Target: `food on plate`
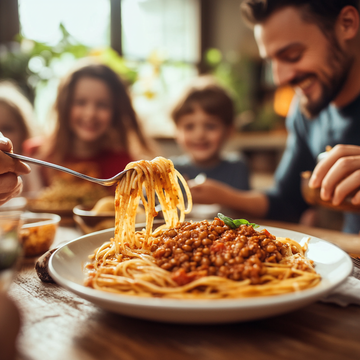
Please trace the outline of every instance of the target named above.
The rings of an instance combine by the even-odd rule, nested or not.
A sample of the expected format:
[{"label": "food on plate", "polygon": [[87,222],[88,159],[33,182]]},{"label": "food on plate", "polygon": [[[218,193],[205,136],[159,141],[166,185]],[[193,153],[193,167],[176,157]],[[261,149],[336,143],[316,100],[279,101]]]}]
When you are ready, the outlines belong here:
[{"label": "food on plate", "polygon": [[108,196],[99,200],[95,205],[91,211],[95,213],[96,215],[101,214],[108,213],[115,214],[114,197],[112,196]]},{"label": "food on plate", "polygon": [[75,206],[80,204],[89,207],[93,207],[98,200],[108,195],[108,191],[104,187],[88,182],[75,182],[77,181],[70,182],[60,178],[55,180],[50,186],[44,189],[34,198],[29,198],[28,200],[29,208],[33,211],[71,211]]},{"label": "food on plate", "polygon": [[[114,237],[97,249],[90,257],[90,261],[85,267],[87,274],[85,284],[99,290],[128,295],[185,299],[198,299],[203,298],[214,299],[274,295],[303,290],[317,285],[320,281],[320,277],[314,269],[313,262],[305,257],[307,244],[303,247],[292,239],[277,238],[265,229],[257,230],[258,226],[243,219],[232,219],[221,214],[212,221],[185,222],[185,214],[190,212],[192,203],[189,190],[184,179],[175,169],[170,160],[159,157],[151,161],[142,161],[130,163],[127,168],[134,168],[118,184],[116,189],[115,204],[116,213]],[[135,220],[136,208],[141,198],[144,205],[146,215],[146,228],[135,233]],[[165,224],[152,231],[153,219],[157,214],[155,208],[155,192],[162,208]],[[182,182],[187,198],[187,208],[178,181]],[[144,186],[146,194],[146,198],[142,190]]]},{"label": "food on plate", "polygon": [[25,256],[35,256],[43,253],[47,251],[53,242],[56,233],[57,225],[53,224],[49,224],[47,225],[39,226],[28,228],[24,228],[20,230],[20,242],[22,243]]},{"label": "food on plate", "polygon": [[20,227],[19,234],[19,239],[22,246],[24,255],[28,257],[41,255],[48,250],[54,241],[60,219],[59,215],[51,214],[42,214],[24,213],[21,217],[22,226]]}]

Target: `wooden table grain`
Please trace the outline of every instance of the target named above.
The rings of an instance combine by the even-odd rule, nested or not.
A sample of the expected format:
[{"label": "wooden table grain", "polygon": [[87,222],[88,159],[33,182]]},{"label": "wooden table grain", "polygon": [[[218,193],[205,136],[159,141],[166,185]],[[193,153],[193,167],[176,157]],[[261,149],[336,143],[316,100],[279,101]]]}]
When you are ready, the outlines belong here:
[{"label": "wooden table grain", "polygon": [[[206,360],[241,359],[297,360],[310,359],[360,359],[360,306],[340,307],[332,304],[317,302],[291,313],[262,320],[218,325],[184,325],[152,322],[123,316],[106,311],[77,296],[55,284],[43,283],[37,278],[34,268],[35,259],[27,259],[23,264],[10,290],[10,295],[19,307],[23,319],[21,332],[18,338],[19,359],[28,360],[75,360],[79,359],[90,360],[100,359],[105,360],[117,359],[124,360],[160,360],[164,359],[177,360],[189,359]],[[285,227],[324,238],[354,252],[357,248],[356,235],[348,235],[332,231],[305,227],[293,224],[277,223],[268,223],[268,225]],[[61,227],[56,242],[70,240],[79,235],[75,229]]]}]

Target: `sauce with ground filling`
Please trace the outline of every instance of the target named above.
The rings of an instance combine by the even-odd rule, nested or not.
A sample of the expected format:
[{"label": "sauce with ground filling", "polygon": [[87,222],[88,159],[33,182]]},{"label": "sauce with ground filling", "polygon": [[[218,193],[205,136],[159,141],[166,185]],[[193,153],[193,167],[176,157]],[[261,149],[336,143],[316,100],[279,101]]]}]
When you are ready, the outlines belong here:
[{"label": "sauce with ground filling", "polygon": [[[172,272],[172,279],[179,285],[184,285],[201,277],[212,275],[224,277],[233,280],[242,280],[249,279],[253,285],[260,283],[260,276],[265,273],[264,262],[279,263],[285,255],[289,253],[289,246],[279,241],[265,229],[257,232],[252,226],[242,225],[238,228],[231,229],[217,217],[213,222],[204,221],[192,223],[188,222],[180,223],[174,228],[166,231],[160,236],[154,240],[150,249],[157,265],[166,270]],[[292,246],[291,250],[293,254],[297,253],[297,248]]]}]

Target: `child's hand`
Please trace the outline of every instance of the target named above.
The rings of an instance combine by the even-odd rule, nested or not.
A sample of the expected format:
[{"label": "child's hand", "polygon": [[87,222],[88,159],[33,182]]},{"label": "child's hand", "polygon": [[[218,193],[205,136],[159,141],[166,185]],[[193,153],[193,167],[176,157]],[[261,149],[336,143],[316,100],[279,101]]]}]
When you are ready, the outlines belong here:
[{"label": "child's hand", "polygon": [[203,183],[197,184],[194,180],[190,180],[188,183],[192,196],[193,202],[201,204],[224,204],[224,200],[228,197],[231,190],[229,186],[221,182],[211,179],[206,179]]},{"label": "child's hand", "polygon": [[12,144],[10,140],[5,137],[0,133],[0,205],[6,202],[11,198],[16,196],[20,194],[22,190],[22,180],[18,175],[30,173],[30,167],[24,163],[18,160],[11,158],[7,155],[2,152],[5,151],[9,152],[12,151]]},{"label": "child's hand", "polygon": [[193,203],[204,204],[218,204],[220,205],[236,211],[240,211],[247,214],[246,216],[265,217],[268,211],[269,204],[267,196],[261,192],[253,191],[242,191],[223,183],[212,179],[206,179],[202,184],[196,183],[193,178],[188,183],[192,196]]}]

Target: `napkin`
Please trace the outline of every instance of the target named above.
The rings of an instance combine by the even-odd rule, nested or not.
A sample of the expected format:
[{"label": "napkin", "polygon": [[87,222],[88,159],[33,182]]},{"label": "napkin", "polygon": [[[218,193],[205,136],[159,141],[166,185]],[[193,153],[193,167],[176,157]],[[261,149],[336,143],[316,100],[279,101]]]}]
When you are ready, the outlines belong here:
[{"label": "napkin", "polygon": [[338,287],[329,295],[321,300],[323,302],[330,303],[334,303],[344,307],[353,304],[360,305],[360,269],[355,267],[354,268],[352,275],[347,278],[345,282]]}]

